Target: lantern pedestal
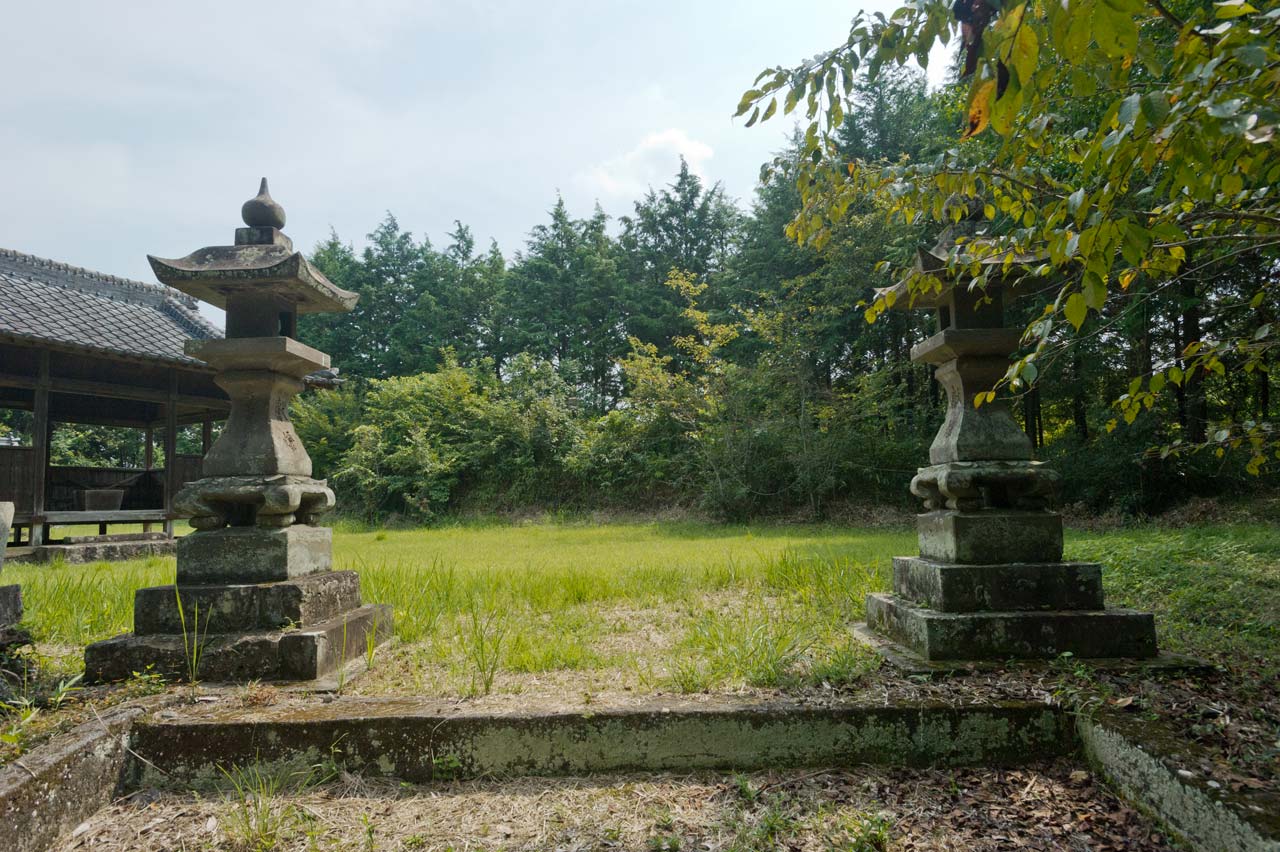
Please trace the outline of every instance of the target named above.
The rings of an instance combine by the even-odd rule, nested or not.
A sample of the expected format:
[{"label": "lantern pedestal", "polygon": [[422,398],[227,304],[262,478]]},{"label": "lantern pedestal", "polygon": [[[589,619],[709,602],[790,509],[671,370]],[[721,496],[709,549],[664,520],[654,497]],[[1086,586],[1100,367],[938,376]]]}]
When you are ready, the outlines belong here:
[{"label": "lantern pedestal", "polygon": [[[389,605],[366,605],[346,611],[337,617],[290,629],[256,630],[237,628],[216,633],[212,624],[207,632],[202,625],[198,634],[191,631],[195,621],[188,621],[188,633],[173,632],[173,618],[168,618],[165,633],[143,634],[143,627],[135,622],[135,633],[95,643],[86,648],[86,671],[97,682],[129,679],[135,673],[151,671],[175,679],[191,678],[193,665],[196,679],[218,682],[273,681],[316,681],[333,674],[351,660],[365,657],[370,642],[380,646],[392,636],[392,617]],[[199,587],[183,587],[180,592],[185,596],[205,597],[215,602],[242,595],[243,587],[225,586],[206,590]],[[156,597],[174,601],[173,587],[140,590],[139,603],[155,603]],[[167,607],[175,617],[178,608],[171,604]]]}]

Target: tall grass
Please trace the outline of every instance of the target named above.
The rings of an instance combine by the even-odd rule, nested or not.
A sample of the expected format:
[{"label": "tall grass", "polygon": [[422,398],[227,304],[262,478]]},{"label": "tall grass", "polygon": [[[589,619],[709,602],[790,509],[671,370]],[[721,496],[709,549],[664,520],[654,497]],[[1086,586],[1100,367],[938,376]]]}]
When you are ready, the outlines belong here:
[{"label": "tall grass", "polygon": [[[748,526],[553,523],[529,525],[464,524],[433,529],[336,531],[335,567],[360,571],[364,599],[392,605],[401,648],[394,652],[403,666],[441,668],[465,691],[471,681],[483,692],[498,674],[626,667],[653,672],[654,683],[694,692],[718,683],[769,685],[795,680],[843,682],[873,663],[849,637],[848,624],[863,617],[865,594],[888,588],[891,556],[916,552],[913,533],[810,526]],[[1110,602],[1155,610],[1164,647],[1225,660],[1243,655],[1280,660],[1280,531],[1261,525],[1147,528],[1069,535],[1068,557],[1101,561]],[[133,593],[139,588],[173,583],[175,562],[169,557],[113,564],[6,566],[2,580],[23,584],[27,624],[39,641],[50,645],[79,646],[132,629]],[[658,620],[665,639],[655,651],[646,646],[644,618]],[[502,623],[487,621],[485,613],[502,613]]]},{"label": "tall grass", "polygon": [[24,602],[24,621],[39,641],[59,645],[82,645],[131,630],[134,598],[137,589],[174,583],[175,563],[172,558],[152,557],[145,560],[116,563],[98,563],[86,565],[68,565],[60,561],[42,565],[5,565],[3,581],[21,583]]},{"label": "tall grass", "polygon": [[1139,528],[1076,536],[1069,543],[1067,557],[1101,563],[1108,604],[1155,610],[1162,648],[1202,656],[1231,664],[1251,659],[1273,677],[1280,674],[1280,528],[1260,524],[1233,526],[1211,525],[1159,530]]},{"label": "tall grass", "polygon": [[[484,646],[478,658],[488,667],[495,654],[474,631],[473,612],[504,612],[509,622],[496,655],[505,671],[530,672],[601,667],[612,662],[595,649],[603,628],[600,614],[614,607],[679,610],[695,621],[707,596],[728,590],[754,589],[796,597],[830,620],[838,612],[857,615],[867,579],[877,577],[875,565],[906,546],[910,535],[815,526],[736,526],[642,523],[595,526],[577,523],[524,525],[470,524],[415,530],[335,530],[335,567],[360,571],[364,599],[393,605],[396,635],[405,646],[418,646],[425,658],[471,668],[461,651],[469,644]],[[174,559],[155,558],[121,563],[25,565],[5,569],[5,580],[22,583],[29,626],[38,640],[49,645],[80,646],[131,630],[135,590],[174,582]],[[482,673],[477,685],[483,690],[493,677]],[[457,641],[469,635],[476,643]]]}]

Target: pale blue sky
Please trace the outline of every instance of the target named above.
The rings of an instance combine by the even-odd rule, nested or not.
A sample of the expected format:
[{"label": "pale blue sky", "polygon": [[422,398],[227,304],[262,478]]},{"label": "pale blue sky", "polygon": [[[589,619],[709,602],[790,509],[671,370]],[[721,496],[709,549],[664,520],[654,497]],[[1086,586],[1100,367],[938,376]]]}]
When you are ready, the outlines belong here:
[{"label": "pale blue sky", "polygon": [[739,95],[766,65],[789,64],[841,42],[858,7],[891,10],[895,3],[767,0],[607,0],[326,2],[68,2],[8,3],[0,47],[0,161],[5,169],[0,204],[0,245],[120,275],[152,280],[144,255],[179,256],[204,245],[229,242],[242,204],[265,173],[288,214],[287,233],[307,251],[332,228],[357,245],[389,209],[408,230],[441,244],[455,218],[471,226],[482,246],[493,236],[508,256],[522,246],[529,227],[543,220],[559,189],[575,215],[586,215],[597,199],[610,216],[625,214],[646,186],[669,181],[682,153],[699,173],[748,203],[760,164],[781,144],[789,125],[780,121],[748,130],[731,117]]}]

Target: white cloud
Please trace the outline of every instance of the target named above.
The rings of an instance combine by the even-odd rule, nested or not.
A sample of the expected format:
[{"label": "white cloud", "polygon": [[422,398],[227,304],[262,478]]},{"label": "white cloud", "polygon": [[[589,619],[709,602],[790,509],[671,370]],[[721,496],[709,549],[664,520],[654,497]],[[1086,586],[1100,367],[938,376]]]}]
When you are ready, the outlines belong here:
[{"label": "white cloud", "polygon": [[578,184],[605,199],[635,199],[644,194],[649,187],[662,185],[670,182],[678,167],[678,158],[683,156],[692,172],[705,178],[704,166],[714,155],[714,149],[710,145],[693,138],[681,128],[670,128],[648,134],[630,151],[597,164],[578,174],[574,179]]}]

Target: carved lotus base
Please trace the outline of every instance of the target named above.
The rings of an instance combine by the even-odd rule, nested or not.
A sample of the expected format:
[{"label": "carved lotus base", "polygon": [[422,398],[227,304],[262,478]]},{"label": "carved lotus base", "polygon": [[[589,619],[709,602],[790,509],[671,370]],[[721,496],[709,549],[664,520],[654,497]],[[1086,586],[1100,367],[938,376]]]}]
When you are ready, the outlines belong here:
[{"label": "carved lotus base", "polygon": [[275,475],[271,476],[242,476],[208,477],[189,483],[175,497],[174,506],[177,513],[189,515],[191,526],[198,530],[214,530],[229,526],[237,527],[252,526],[271,528],[289,527],[295,524],[315,524],[320,515],[332,509],[335,503],[334,494],[325,481],[300,476]]},{"label": "carved lotus base", "polygon": [[926,510],[952,509],[962,511],[975,511],[983,509],[1012,509],[1030,511],[1047,509],[1052,503],[1059,475],[1040,461],[992,461],[948,462],[919,469],[910,486],[912,493],[923,500]]}]

